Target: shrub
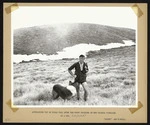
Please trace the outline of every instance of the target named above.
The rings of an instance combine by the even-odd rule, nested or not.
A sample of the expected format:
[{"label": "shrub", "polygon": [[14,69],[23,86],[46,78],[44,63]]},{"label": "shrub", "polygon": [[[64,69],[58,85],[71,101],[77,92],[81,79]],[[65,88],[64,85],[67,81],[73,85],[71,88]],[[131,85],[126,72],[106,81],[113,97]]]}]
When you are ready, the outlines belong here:
[{"label": "shrub", "polygon": [[135,82],[134,81],[130,79],[127,79],[123,81],[123,84],[126,85],[135,85]]},{"label": "shrub", "polygon": [[22,96],[25,92],[26,91],[22,89],[24,88],[19,88],[15,90],[14,91],[13,93],[14,97],[18,97]]}]

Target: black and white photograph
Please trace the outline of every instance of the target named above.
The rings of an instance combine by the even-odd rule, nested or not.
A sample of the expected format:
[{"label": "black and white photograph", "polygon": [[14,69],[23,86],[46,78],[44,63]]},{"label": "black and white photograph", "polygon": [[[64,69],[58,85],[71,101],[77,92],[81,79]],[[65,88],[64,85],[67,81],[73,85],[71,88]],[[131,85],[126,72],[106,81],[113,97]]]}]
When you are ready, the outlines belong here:
[{"label": "black and white photograph", "polygon": [[137,16],[134,12],[131,7],[91,6],[21,6],[11,14],[11,52],[12,56],[11,61],[12,68],[11,83],[11,97],[13,106],[20,107],[97,107],[136,107],[138,102],[137,67]]}]

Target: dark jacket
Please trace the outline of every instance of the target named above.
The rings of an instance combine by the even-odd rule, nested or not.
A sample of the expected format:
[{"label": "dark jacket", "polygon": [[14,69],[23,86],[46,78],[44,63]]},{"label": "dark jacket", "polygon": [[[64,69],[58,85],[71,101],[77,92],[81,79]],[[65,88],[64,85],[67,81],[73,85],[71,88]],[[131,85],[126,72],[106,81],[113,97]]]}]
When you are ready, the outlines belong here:
[{"label": "dark jacket", "polygon": [[86,82],[86,75],[87,77],[86,73],[88,72],[88,69],[89,71],[87,63],[84,62],[83,66],[83,70],[81,71],[79,62],[77,62],[75,63],[67,69],[70,70],[71,70],[75,68],[75,75],[78,77],[75,78],[75,82],[77,82],[81,83]]}]

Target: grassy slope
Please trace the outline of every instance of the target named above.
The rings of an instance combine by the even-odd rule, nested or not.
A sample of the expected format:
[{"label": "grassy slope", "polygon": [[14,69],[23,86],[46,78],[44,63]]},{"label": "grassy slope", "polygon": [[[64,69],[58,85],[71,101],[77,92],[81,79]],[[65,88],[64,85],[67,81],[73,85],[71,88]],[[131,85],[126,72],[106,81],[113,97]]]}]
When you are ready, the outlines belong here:
[{"label": "grassy slope", "polygon": [[91,43],[99,45],[103,45],[109,43],[113,43],[113,42],[117,43],[121,43],[123,39],[124,40],[131,40],[135,41],[135,30],[124,28],[118,28],[109,26],[105,26],[96,24],[76,23],[78,24],[66,24],[60,25],[40,26],[25,28],[18,29],[14,31],[14,54],[34,54],[38,52],[48,54],[53,54],[61,50],[66,47],[74,45],[81,43]]},{"label": "grassy slope", "polygon": [[66,69],[72,64],[78,60],[60,60],[41,62],[34,62],[28,63],[14,64],[14,88],[13,92],[14,96],[14,104],[19,105],[102,105],[135,105],[135,97],[136,93],[135,88],[135,46],[131,47],[127,47],[103,51],[101,53],[97,54],[91,58],[87,58],[86,62],[88,62],[89,68],[90,70],[88,74],[87,81],[89,88],[89,100],[86,102],[84,102],[83,97],[83,89],[81,89],[81,100],[77,101],[75,97],[70,100],[65,102],[60,98],[54,101],[52,100],[51,95],[52,88],[54,84],[61,84],[67,87],[69,80],[73,80],[72,79]]}]

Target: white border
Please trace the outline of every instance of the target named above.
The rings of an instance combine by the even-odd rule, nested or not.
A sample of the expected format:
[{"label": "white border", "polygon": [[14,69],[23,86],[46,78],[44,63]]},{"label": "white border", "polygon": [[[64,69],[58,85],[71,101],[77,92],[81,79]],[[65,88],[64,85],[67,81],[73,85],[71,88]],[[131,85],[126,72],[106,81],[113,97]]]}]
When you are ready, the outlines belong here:
[{"label": "white border", "polygon": [[11,100],[12,104],[11,102],[11,107],[15,107],[13,105],[13,44],[14,46],[13,41],[13,30],[12,19],[12,15],[10,12],[11,16],[10,19],[11,17],[11,31],[10,29],[11,33],[11,42],[10,40],[11,44],[11,58],[10,56],[11,60],[10,58],[11,62],[11,98],[12,102]]},{"label": "white border", "polygon": [[136,44],[136,61],[135,65],[136,69],[135,68],[136,78],[136,83],[135,81],[136,87],[136,107],[138,107],[138,18],[137,16],[137,20],[136,33],[136,42],[135,40]]},{"label": "white border", "polygon": [[[136,83],[136,105],[130,106],[123,106],[119,105],[121,106],[116,105],[118,106],[111,105],[107,105],[103,106],[105,105],[100,106],[94,105],[95,106],[91,105],[93,106],[88,105],[90,106],[84,105],[72,105],[74,106],[68,105],[13,105],[13,29],[12,20],[11,23],[11,31],[10,29],[11,33],[11,101],[12,99],[11,107],[14,108],[48,108],[46,107],[53,108],[65,108],[63,107],[70,108],[137,108],[138,106],[138,17],[137,19],[136,34],[136,39],[135,44],[136,42],[135,46],[136,44],[136,58],[135,56],[136,60],[135,67],[136,67],[135,71],[136,75],[136,80],[135,85]],[[12,18],[12,13],[11,15],[11,20]],[[103,5],[102,7],[104,7]],[[113,5],[112,7],[114,7]]]}]

